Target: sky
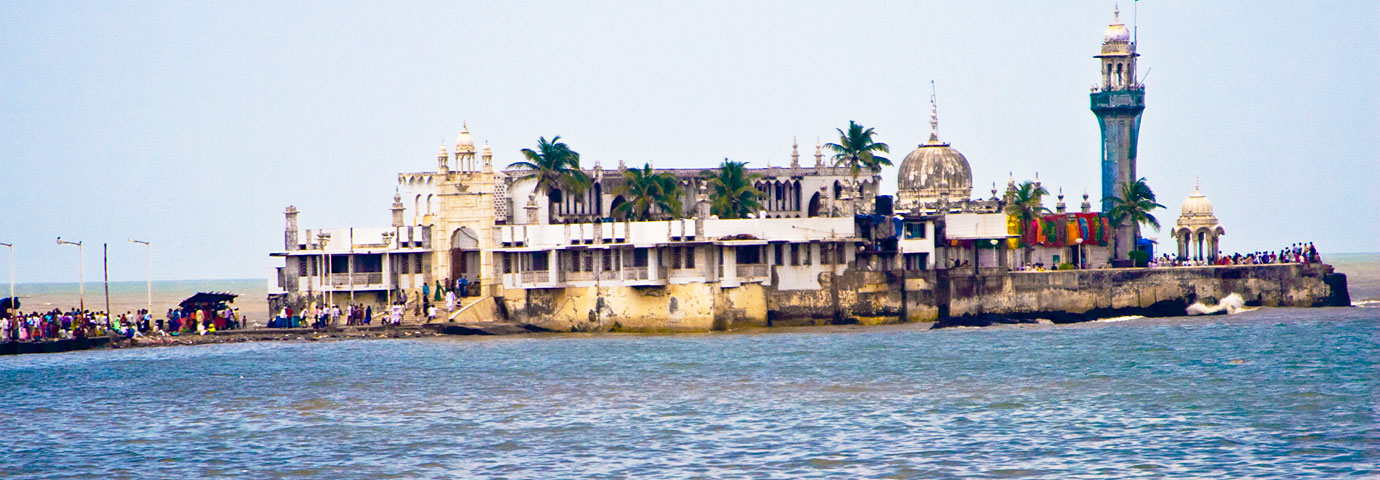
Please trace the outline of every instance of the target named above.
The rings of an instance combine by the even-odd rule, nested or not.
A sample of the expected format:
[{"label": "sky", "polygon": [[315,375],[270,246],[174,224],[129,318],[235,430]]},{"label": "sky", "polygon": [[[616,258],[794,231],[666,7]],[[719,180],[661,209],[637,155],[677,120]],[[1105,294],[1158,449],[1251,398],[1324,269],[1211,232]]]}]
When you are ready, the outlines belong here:
[{"label": "sky", "polygon": [[[74,282],[79,271],[75,247],[56,245],[56,237],[84,242],[87,279],[100,279],[101,243],[108,243],[111,280],[144,280],[146,250],[126,239],[151,240],[154,279],[265,278],[276,263],[267,253],[283,249],[283,208],[296,205],[302,228],[386,225],[397,173],[433,170],[438,144],[453,145],[462,123],[506,166],[542,136],[560,135],[586,162],[708,169],[726,157],[759,166],[788,164],[792,137],[810,162],[817,137],[828,143],[851,119],[875,128],[896,163],[929,135],[930,81],[937,86],[940,136],[968,157],[977,195],[990,196],[991,184],[1036,177],[1075,208],[1083,192],[1099,197],[1099,132],[1086,95],[1098,78],[1096,55],[1115,3],[1081,0],[1064,2],[736,2],[66,2],[0,1],[0,191],[0,242],[16,244],[14,270],[19,282]],[[1226,231],[1224,252],[1277,249],[1297,241],[1312,241],[1324,252],[1380,252],[1380,102],[1374,86],[1380,73],[1380,2],[1173,2],[1148,0],[1120,4],[1123,23],[1137,25],[1146,96],[1137,169],[1168,208],[1155,213],[1165,228],[1155,234],[1166,252],[1175,248],[1169,230],[1197,178]],[[884,170],[883,193],[895,193],[895,168]]]}]

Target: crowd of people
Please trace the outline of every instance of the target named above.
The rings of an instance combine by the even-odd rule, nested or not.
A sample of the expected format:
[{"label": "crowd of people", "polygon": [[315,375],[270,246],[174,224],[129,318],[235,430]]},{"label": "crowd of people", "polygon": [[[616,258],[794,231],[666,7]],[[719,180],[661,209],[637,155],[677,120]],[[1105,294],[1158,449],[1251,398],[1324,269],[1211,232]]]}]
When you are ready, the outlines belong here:
[{"label": "crowd of people", "polygon": [[[440,314],[439,305],[444,303],[446,312],[453,312],[463,302],[463,298],[468,297],[472,284],[466,276],[462,275],[452,283],[448,278],[444,281],[438,280],[434,288],[427,284],[423,284],[421,288],[414,292],[422,300],[414,304],[415,314],[420,316],[424,314],[428,317],[428,321],[434,321]],[[403,304],[407,304],[405,291]]]},{"label": "crowd of people", "polygon": [[237,309],[227,308],[221,311],[170,309],[164,318],[156,319],[149,311],[142,309],[112,316],[105,313],[74,309],[66,312],[56,309],[46,312],[19,312],[0,319],[0,342],[15,341],[42,341],[100,337],[110,335],[117,335],[129,338],[152,336],[191,334],[203,335],[217,331],[241,328],[242,321]]},{"label": "crowd of people", "polygon": [[[372,306],[367,305],[349,304],[343,310],[339,305],[323,306],[313,306],[302,312],[297,312],[290,306],[283,307],[278,314],[269,324],[269,328],[299,328],[308,327],[318,329],[334,326],[370,326],[374,324],[375,316]],[[402,309],[401,305],[395,305],[390,311],[377,320],[383,325],[397,325],[401,323],[402,317]]]},{"label": "crowd of people", "polygon": [[1215,259],[1194,259],[1171,256],[1166,254],[1153,260],[1149,263],[1149,267],[1196,266],[1229,265],[1251,265],[1297,263],[1306,264],[1321,263],[1321,258],[1312,242],[1301,242],[1292,244],[1287,248],[1276,251],[1253,252],[1245,254],[1237,253],[1229,255],[1220,255]]}]

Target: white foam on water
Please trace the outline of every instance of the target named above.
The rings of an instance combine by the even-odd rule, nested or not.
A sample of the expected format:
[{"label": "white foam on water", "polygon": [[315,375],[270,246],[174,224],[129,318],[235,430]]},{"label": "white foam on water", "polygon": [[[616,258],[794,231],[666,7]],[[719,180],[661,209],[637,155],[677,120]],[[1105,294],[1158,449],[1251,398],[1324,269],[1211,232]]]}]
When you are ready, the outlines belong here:
[{"label": "white foam on water", "polygon": [[1352,303],[1352,306],[1357,307],[1364,307],[1371,308],[1380,307],[1380,300],[1374,299],[1364,299]]},{"label": "white foam on water", "polygon": [[1137,315],[1133,315],[1129,316],[1113,317],[1096,320],[1102,322],[1118,322],[1144,318],[1143,316]]},{"label": "white foam on water", "polygon": [[1201,303],[1196,303],[1189,306],[1186,310],[1187,316],[1204,315],[1220,313],[1234,314],[1249,311],[1245,309],[1245,303],[1243,298],[1240,294],[1232,293],[1213,306],[1208,306]]}]

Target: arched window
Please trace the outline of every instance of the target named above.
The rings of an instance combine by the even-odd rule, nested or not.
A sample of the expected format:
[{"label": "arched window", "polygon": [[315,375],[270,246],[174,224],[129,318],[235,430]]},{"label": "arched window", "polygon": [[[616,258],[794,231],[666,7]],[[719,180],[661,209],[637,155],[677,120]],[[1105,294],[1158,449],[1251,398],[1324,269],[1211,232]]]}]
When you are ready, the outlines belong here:
[{"label": "arched window", "polygon": [[422,216],[421,203],[422,196],[419,194],[414,198],[413,217],[413,225],[420,225],[421,220]]},{"label": "arched window", "polygon": [[602,204],[602,187],[600,183],[594,183],[593,189],[594,213],[598,216],[603,217]]},{"label": "arched window", "polygon": [[793,197],[793,201],[792,210],[799,211],[802,205],[802,193],[800,181],[797,180],[792,183]]}]

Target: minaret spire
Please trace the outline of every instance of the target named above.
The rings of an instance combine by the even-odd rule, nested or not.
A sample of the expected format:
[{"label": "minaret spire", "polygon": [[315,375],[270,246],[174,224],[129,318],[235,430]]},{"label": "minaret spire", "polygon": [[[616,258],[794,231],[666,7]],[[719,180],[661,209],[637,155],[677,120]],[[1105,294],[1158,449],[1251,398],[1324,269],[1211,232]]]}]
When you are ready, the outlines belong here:
[{"label": "minaret spire", "polygon": [[800,167],[799,160],[798,143],[798,139],[793,136],[792,152],[791,157],[791,163],[790,167],[794,169],[798,169]]}]

